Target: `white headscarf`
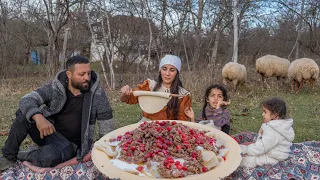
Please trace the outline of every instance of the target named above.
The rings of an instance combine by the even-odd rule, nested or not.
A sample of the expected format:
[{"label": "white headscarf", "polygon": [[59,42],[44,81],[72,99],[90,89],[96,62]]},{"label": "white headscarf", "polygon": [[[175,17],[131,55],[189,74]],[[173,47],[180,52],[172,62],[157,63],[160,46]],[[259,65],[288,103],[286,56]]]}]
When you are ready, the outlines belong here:
[{"label": "white headscarf", "polygon": [[180,58],[174,55],[165,55],[161,60],[160,62],[159,69],[160,70],[162,66],[168,64],[173,66],[177,68],[176,69],[180,72],[181,68],[181,62]]}]

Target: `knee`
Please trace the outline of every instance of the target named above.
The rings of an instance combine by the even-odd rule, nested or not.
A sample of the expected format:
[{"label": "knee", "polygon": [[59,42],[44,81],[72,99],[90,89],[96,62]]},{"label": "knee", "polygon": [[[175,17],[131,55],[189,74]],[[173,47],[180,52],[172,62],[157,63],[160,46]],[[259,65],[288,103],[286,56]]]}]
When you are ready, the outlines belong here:
[{"label": "knee", "polygon": [[62,159],[59,151],[58,151],[53,147],[49,147],[47,148],[40,148],[42,149],[38,151],[37,157],[33,159],[32,164],[36,166],[43,167],[53,167],[63,162],[60,160]]},{"label": "knee", "polygon": [[40,150],[39,155],[36,161],[33,162],[34,165],[42,167],[54,167],[59,164],[71,159],[75,155],[74,150],[74,149],[71,143],[70,144],[62,148],[57,148],[56,146],[52,145],[48,145]]},{"label": "knee", "polygon": [[27,123],[28,121],[25,116],[21,111],[19,108],[16,112],[16,118],[14,122],[12,123],[19,123],[19,124],[23,123]]},{"label": "knee", "polygon": [[68,143],[61,151],[60,149],[61,161],[64,162],[71,159],[75,156],[75,151],[73,146],[72,143]]}]

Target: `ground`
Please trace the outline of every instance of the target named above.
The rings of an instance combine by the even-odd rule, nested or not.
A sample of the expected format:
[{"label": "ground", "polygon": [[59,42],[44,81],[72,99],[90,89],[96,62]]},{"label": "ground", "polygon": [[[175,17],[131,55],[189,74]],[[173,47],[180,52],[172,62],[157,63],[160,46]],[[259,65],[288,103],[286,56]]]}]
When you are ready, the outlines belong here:
[{"label": "ground", "polygon": [[[232,120],[231,126],[232,128],[231,133],[235,134],[246,131],[258,132],[262,122],[260,103],[264,100],[271,97],[279,97],[287,102],[288,110],[288,117],[292,117],[294,120],[294,129],[296,134],[294,142],[300,142],[308,140],[320,140],[320,92],[319,87],[315,88],[312,94],[310,94],[308,89],[304,88],[300,93],[292,93],[289,88],[280,88],[276,87],[272,88],[264,88],[261,86],[254,86],[249,84],[245,87],[241,88],[236,92],[230,92],[229,95],[232,102],[229,108]],[[14,115],[18,105],[19,101],[22,96],[46,82],[46,79],[25,78],[21,79],[13,79],[1,80],[0,102],[0,146],[2,147],[4,142],[7,137],[6,135],[15,116]],[[106,90],[109,98],[110,103],[113,109],[117,127],[125,126],[139,121],[141,117],[141,113],[139,105],[129,105],[119,102],[119,90],[112,91]],[[196,114],[200,112],[202,105],[202,94],[199,94],[201,90],[194,90],[199,92],[192,94],[193,106]],[[26,140],[23,144],[23,148],[30,144],[31,140]]]}]

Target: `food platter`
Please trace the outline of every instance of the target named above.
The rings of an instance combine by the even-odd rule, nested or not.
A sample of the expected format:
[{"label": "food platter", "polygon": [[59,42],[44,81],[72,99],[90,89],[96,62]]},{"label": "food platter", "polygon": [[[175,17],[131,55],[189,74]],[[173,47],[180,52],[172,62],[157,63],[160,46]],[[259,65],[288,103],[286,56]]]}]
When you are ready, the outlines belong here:
[{"label": "food platter", "polygon": [[[226,154],[224,163],[205,173],[188,176],[181,178],[173,178],[176,179],[188,180],[211,179],[219,179],[227,176],[237,169],[240,164],[241,160],[241,151],[240,147],[236,141],[230,136],[226,134],[221,131],[208,126],[196,123],[190,122],[180,121],[176,121],[177,123],[181,123],[187,126],[195,129],[208,131],[212,133],[217,140],[224,140],[224,146],[229,149],[229,152]],[[110,163],[111,158],[104,152],[94,146],[92,152],[92,158],[93,162],[98,169],[102,173],[110,178],[119,178],[123,180],[129,179],[142,180],[154,179],[161,180],[168,180],[165,178],[154,178],[139,176],[122,170]],[[126,132],[131,131],[137,128],[142,123],[138,123],[130,125],[118,129],[111,132],[102,137],[99,141],[104,142],[109,141],[110,138],[115,138],[119,135],[125,134]]]}]

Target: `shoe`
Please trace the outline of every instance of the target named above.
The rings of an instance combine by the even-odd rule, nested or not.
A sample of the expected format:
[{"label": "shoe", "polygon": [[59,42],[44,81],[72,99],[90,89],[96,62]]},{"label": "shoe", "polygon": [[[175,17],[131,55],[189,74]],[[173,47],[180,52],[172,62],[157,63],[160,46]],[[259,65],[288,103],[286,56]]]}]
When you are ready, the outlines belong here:
[{"label": "shoe", "polygon": [[17,157],[17,159],[21,161],[21,162],[26,161],[32,161],[33,158],[32,157],[34,153],[36,153],[39,148],[39,146],[30,146],[27,150],[23,151],[19,151]]},{"label": "shoe", "polygon": [[0,156],[0,172],[4,172],[5,171],[11,167],[16,163],[14,162],[9,160],[2,156]]}]

